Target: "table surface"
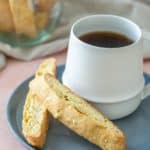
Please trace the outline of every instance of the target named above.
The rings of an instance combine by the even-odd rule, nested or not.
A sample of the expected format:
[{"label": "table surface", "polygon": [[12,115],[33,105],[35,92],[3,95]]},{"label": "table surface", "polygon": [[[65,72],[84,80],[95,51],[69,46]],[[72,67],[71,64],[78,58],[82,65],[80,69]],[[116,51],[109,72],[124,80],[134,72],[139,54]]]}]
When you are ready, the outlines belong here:
[{"label": "table surface", "polygon": [[[3,70],[0,73],[0,116],[0,150],[14,150],[12,149],[19,150],[23,150],[25,149],[14,136],[13,136],[8,127],[6,119],[6,108],[8,100],[10,95],[16,87],[18,85],[24,80],[34,74],[34,73],[37,69],[39,64],[43,61],[44,58],[31,61],[27,62],[16,60],[9,58],[8,61],[7,67]],[[66,51],[64,51],[62,52],[48,57],[55,57],[57,60],[57,64],[63,64],[65,63],[66,55]],[[146,60],[145,62],[144,60],[144,72],[150,73],[150,60]]]}]

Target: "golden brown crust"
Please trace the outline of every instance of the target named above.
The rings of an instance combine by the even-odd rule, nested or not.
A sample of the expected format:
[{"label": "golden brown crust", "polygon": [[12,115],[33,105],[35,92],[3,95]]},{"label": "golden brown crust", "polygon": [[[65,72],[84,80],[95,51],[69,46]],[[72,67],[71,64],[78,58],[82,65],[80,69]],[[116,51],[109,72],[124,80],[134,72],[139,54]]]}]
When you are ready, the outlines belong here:
[{"label": "golden brown crust", "polygon": [[50,11],[52,8],[54,4],[55,0],[39,0],[38,3],[38,9],[39,11],[50,12]]},{"label": "golden brown crust", "polygon": [[48,23],[48,22],[51,12],[52,9],[54,4],[54,0],[39,0],[37,6],[37,7],[35,15],[35,19],[36,25],[38,29],[42,29],[46,27]]},{"label": "golden brown crust", "polygon": [[29,5],[28,0],[9,0],[9,4],[10,4],[11,11],[13,18],[14,23],[17,35],[18,34],[24,34],[28,36],[33,38],[36,37],[37,32],[36,29],[34,18],[34,13],[32,9]]},{"label": "golden brown crust", "polygon": [[43,95],[45,92],[45,88],[47,88],[44,83],[45,83],[43,78],[44,74],[48,72],[53,76],[55,77],[56,75],[56,60],[53,58],[52,58],[44,61],[39,67],[38,71],[36,72],[35,79],[34,79],[30,82],[29,89],[25,103],[23,112],[22,129],[23,134],[26,139],[28,143],[36,147],[41,148],[45,142],[45,140],[49,123],[50,116],[46,107],[45,106],[45,96],[47,95]]},{"label": "golden brown crust", "polygon": [[28,142],[29,143],[34,146],[41,148],[45,142],[46,135],[48,127],[49,119],[49,114],[47,110],[48,109],[45,109],[43,102],[34,92],[29,91],[29,93],[28,93],[24,108],[23,116],[22,127],[22,131],[25,137]]},{"label": "golden brown crust", "polygon": [[42,76],[42,77],[47,73],[52,74],[50,75],[56,77],[56,59],[54,58],[48,58],[50,59],[45,59],[39,66],[39,68],[36,73],[36,77],[38,77]]},{"label": "golden brown crust", "polygon": [[9,1],[7,0],[0,0],[0,15],[1,13],[0,22],[0,31],[5,32],[9,32],[14,31],[14,26],[12,17],[9,5]]},{"label": "golden brown crust", "polygon": [[[125,137],[123,134],[112,122],[105,118],[102,114],[97,112],[93,107],[83,100],[70,91],[69,89],[62,85],[55,79],[49,75],[45,75],[45,79],[47,83],[51,89],[51,93],[47,97],[46,101],[46,106],[53,116],[59,120],[68,127],[81,136],[100,147],[104,150],[125,150]],[[71,99],[73,98],[77,99],[75,100]],[[81,103],[82,107],[79,107]],[[87,108],[84,109],[85,105]]]},{"label": "golden brown crust", "polygon": [[44,12],[36,12],[35,16],[35,20],[37,28],[39,29],[43,29],[47,26],[48,22],[49,13],[48,15],[48,13],[43,11]]},{"label": "golden brown crust", "polygon": [[33,146],[40,148],[42,148],[45,142],[48,128],[49,123],[49,119],[50,117],[48,111],[45,111],[45,114],[42,115],[44,116],[43,119],[41,127],[43,128],[40,129],[41,131],[40,135],[36,137],[35,135],[28,135],[27,133],[26,138],[26,139],[30,145],[31,144]]}]

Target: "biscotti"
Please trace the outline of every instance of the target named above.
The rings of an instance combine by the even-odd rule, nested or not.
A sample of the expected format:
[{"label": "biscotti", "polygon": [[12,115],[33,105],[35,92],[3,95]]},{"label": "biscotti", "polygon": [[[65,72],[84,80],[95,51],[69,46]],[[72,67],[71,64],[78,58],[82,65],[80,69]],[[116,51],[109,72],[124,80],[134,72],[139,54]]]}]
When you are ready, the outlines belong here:
[{"label": "biscotti", "polygon": [[37,6],[39,11],[50,12],[55,2],[55,0],[38,0],[38,2]]},{"label": "biscotti", "polygon": [[[37,71],[34,79],[30,82],[29,87],[29,92],[28,92],[24,107],[23,114],[22,126],[22,130],[23,134],[26,139],[28,143],[36,147],[40,148],[44,145],[47,133],[47,131],[49,124],[50,114],[49,114],[47,109],[45,106],[45,100],[43,97],[44,91],[45,91],[44,88],[40,88],[43,87],[47,87],[45,86],[41,86],[45,83],[44,80],[44,74],[49,73],[54,77],[56,76],[56,60],[52,58],[44,61],[39,67],[38,71]],[[37,93],[37,88],[40,92]],[[34,88],[35,86],[36,88],[36,89]],[[34,83],[33,85],[31,84]],[[44,90],[43,92],[42,89]]]},{"label": "biscotti", "polygon": [[5,32],[15,31],[14,30],[14,26],[12,17],[10,9],[9,2],[8,0],[0,0],[0,15],[1,13],[0,22],[0,31]]},{"label": "biscotti", "polygon": [[33,92],[29,91],[28,95],[27,96],[24,108],[23,117],[22,129],[24,137],[26,138],[27,142],[33,146],[40,148],[42,148],[42,147],[45,142],[45,140],[47,132],[49,121],[49,114],[47,110],[45,108],[42,102],[44,102]]},{"label": "biscotti", "polygon": [[50,16],[51,18],[51,13],[53,12],[51,12],[55,2],[53,1],[55,0],[38,0],[38,2],[36,6],[37,6],[35,16],[36,25],[38,29],[42,29],[46,27],[48,23]]},{"label": "biscotti", "polygon": [[56,77],[56,59],[54,58],[50,58],[45,60],[40,64],[39,68],[35,74],[36,79],[38,77],[43,77],[43,79],[46,73],[48,73],[52,75],[50,76]]},{"label": "biscotti", "polygon": [[29,0],[9,0],[10,7],[13,18],[14,23],[16,32],[18,34],[23,34],[27,35],[32,38],[36,37],[37,33],[34,17],[34,11],[30,5]]},{"label": "biscotti", "polygon": [[46,99],[46,106],[53,116],[53,117],[58,119],[60,121],[79,135],[100,147],[104,150],[125,150],[126,145],[125,142],[125,137],[121,130],[117,128],[114,124],[105,117],[93,107],[83,99],[76,95],[58,81],[49,74],[45,74],[45,80],[49,87],[52,91],[49,94]]},{"label": "biscotti", "polygon": [[36,12],[35,16],[35,20],[37,29],[41,29],[40,30],[45,28],[47,26],[48,22],[49,14],[48,13],[43,11],[44,12]]}]

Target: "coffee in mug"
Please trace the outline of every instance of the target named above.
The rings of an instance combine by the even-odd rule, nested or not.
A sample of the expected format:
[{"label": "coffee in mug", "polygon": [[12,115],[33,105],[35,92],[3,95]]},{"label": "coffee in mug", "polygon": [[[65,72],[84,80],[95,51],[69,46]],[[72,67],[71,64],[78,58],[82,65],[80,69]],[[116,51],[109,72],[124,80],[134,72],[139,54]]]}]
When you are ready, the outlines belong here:
[{"label": "coffee in mug", "polygon": [[133,43],[134,41],[125,35],[115,32],[105,31],[97,31],[95,32],[91,32],[84,34],[79,37],[79,39],[86,43],[96,46],[100,47],[113,48],[127,46]]}]

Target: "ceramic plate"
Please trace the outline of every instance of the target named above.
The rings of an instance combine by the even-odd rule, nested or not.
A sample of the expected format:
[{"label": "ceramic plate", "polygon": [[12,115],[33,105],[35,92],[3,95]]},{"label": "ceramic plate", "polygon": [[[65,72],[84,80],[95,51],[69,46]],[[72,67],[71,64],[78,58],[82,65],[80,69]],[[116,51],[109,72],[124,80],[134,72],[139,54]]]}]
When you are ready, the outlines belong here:
[{"label": "ceramic plate", "polygon": [[[150,150],[150,97],[147,97],[141,104],[139,108],[131,115],[125,118],[115,121],[114,122],[123,130],[126,135],[127,143],[127,150]],[[87,141],[74,133],[59,122],[55,120],[52,120],[52,123],[49,129],[47,138],[46,143],[43,149],[44,150],[99,150],[99,148],[92,144]],[[35,150],[37,149],[33,147],[28,144],[25,140],[23,136],[21,131],[22,113],[23,107],[28,89],[28,85],[29,81],[34,77],[30,77],[30,78],[21,83],[13,93],[8,103],[7,108],[7,118],[9,126],[12,132],[16,137],[27,149],[31,150]],[[64,68],[64,66],[58,66],[57,69],[58,75],[57,77],[60,81],[61,79]],[[150,75],[144,74],[145,79],[146,83],[150,82]]]}]

